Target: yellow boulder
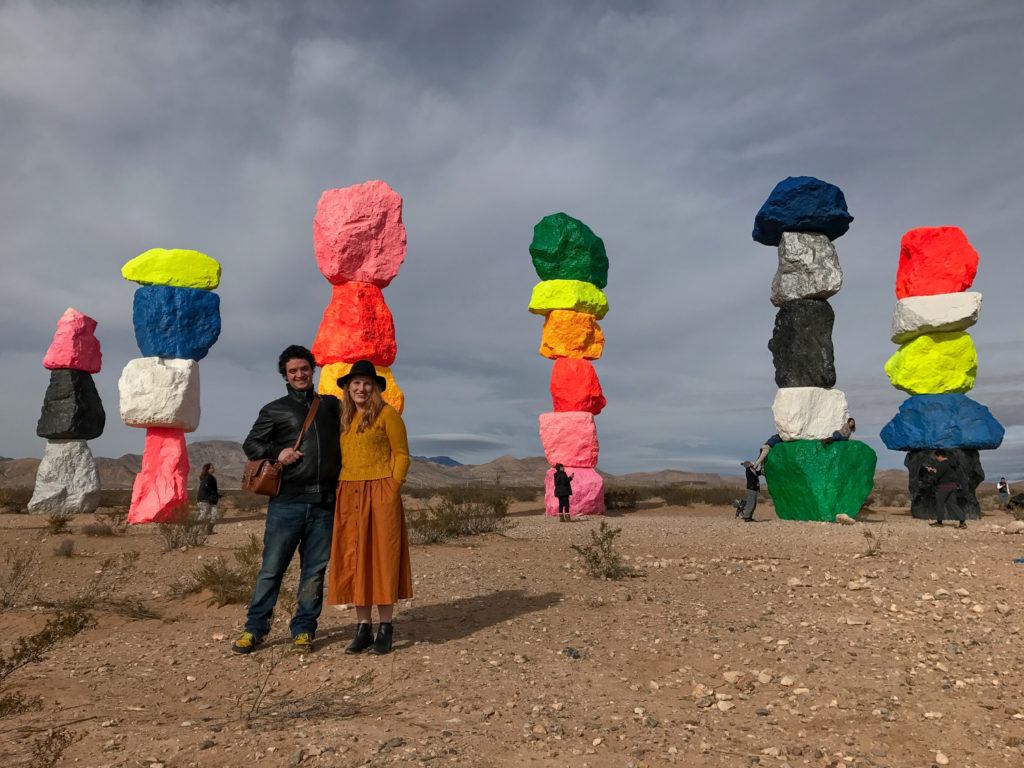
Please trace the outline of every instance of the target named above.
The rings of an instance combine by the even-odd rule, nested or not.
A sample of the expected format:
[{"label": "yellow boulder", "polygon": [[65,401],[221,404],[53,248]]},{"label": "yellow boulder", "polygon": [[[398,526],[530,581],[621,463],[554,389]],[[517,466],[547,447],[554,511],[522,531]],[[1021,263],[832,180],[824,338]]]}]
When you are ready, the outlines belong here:
[{"label": "yellow boulder", "polygon": [[124,279],[144,285],[161,285],[212,290],[218,287],[221,273],[221,266],[216,260],[200,252],[192,250],[153,248],[128,261],[122,268],[121,273]]},{"label": "yellow boulder", "polygon": [[549,359],[568,358],[597,359],[601,357],[605,341],[604,335],[594,315],[570,310],[551,310],[546,317],[539,354]]},{"label": "yellow boulder", "polygon": [[912,395],[931,394],[966,393],[972,389],[977,371],[977,355],[972,339],[966,332],[941,332],[922,335],[903,345],[887,361],[884,368],[893,386]]},{"label": "yellow boulder", "polygon": [[[337,383],[337,379],[345,375],[350,371],[352,363],[338,362],[324,366],[321,371],[318,389],[319,394],[332,395],[341,399],[343,394]],[[392,406],[401,414],[404,410],[405,397],[403,391],[397,386],[390,367],[380,366],[375,366],[376,373],[385,379],[386,387],[382,394],[383,400]]]},{"label": "yellow boulder", "polygon": [[528,311],[535,314],[546,315],[554,310],[571,310],[593,315],[600,319],[608,313],[608,303],[605,294],[594,284],[579,280],[558,279],[542,281],[534,287]]}]

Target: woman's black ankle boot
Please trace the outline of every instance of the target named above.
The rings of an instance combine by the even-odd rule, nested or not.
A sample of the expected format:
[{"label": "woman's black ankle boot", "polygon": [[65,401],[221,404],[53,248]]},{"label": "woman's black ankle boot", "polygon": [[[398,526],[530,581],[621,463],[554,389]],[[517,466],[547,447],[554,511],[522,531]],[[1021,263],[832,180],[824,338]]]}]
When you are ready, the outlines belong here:
[{"label": "woman's black ankle boot", "polygon": [[358,623],[356,635],[352,642],[346,648],[344,653],[351,654],[357,654],[362,652],[374,645],[374,638],[371,624],[366,622]]},{"label": "woman's black ankle boot", "polygon": [[381,655],[388,654],[392,650],[393,638],[393,626],[391,622],[379,624],[377,636],[370,649],[370,654]]}]

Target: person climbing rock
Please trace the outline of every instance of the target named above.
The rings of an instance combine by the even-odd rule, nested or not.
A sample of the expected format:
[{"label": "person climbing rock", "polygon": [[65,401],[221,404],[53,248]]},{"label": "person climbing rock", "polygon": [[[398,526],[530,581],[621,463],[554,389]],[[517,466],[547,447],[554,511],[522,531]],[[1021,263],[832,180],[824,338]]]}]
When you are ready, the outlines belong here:
[{"label": "person climbing rock", "polygon": [[566,473],[562,464],[555,464],[555,474],[553,478],[554,486],[554,495],[558,499],[559,509],[559,518],[560,522],[567,522],[571,521],[570,512],[570,498],[572,494],[571,482],[574,476]]},{"label": "person climbing rock", "polygon": [[856,423],[853,417],[847,419],[846,423],[838,430],[834,431],[832,435],[821,440],[823,446],[827,446],[834,442],[841,441],[848,441],[856,428]]},{"label": "person climbing rock", "polygon": [[[755,473],[761,473],[765,461],[771,449],[783,441],[778,434],[774,434],[765,441],[762,445],[759,453],[754,462],[750,463],[752,468]],[[747,462],[741,462],[741,466],[746,466]]]},{"label": "person climbing rock", "polygon": [[963,529],[967,528],[964,511],[960,508],[956,496],[958,490],[957,475],[957,469],[944,449],[936,449],[934,453],[935,465],[927,467],[927,471],[934,474],[933,481],[936,488],[935,494],[936,500],[936,513],[937,519],[928,525],[942,527],[947,510],[952,511],[952,517],[959,521],[957,528]]},{"label": "person climbing rock", "polygon": [[739,517],[745,522],[753,522],[753,514],[757,504],[758,493],[760,488],[759,473],[754,469],[754,465],[751,461],[746,461],[741,464],[745,467],[746,483],[746,493],[743,506],[740,512]]}]

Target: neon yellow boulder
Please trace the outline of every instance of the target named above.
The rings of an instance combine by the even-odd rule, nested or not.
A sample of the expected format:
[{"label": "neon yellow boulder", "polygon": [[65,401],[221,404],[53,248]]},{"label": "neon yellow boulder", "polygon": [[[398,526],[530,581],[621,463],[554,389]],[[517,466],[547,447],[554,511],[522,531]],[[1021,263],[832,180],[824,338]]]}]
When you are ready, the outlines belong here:
[{"label": "neon yellow boulder", "polygon": [[216,260],[200,252],[192,250],[153,248],[139,255],[125,263],[121,272],[124,279],[144,285],[160,285],[211,290],[218,288],[221,272],[221,266]]},{"label": "neon yellow boulder", "polygon": [[596,285],[584,281],[563,279],[541,281],[534,287],[528,311],[535,314],[546,315],[555,310],[569,310],[593,315],[600,319],[604,317],[609,309],[606,295]]},{"label": "neon yellow boulder", "polygon": [[[338,362],[323,366],[321,371],[318,388],[320,394],[331,395],[341,399],[343,395],[341,388],[337,386],[337,380],[348,373],[352,367],[352,363]],[[404,392],[400,389],[395,381],[391,368],[383,366],[375,366],[376,373],[385,379],[386,386],[381,398],[401,414],[404,410],[405,399]]]},{"label": "neon yellow boulder", "polygon": [[941,332],[922,335],[903,345],[887,361],[884,368],[893,386],[912,395],[933,394],[965,393],[973,389],[977,368],[977,355],[972,339],[966,332]]}]

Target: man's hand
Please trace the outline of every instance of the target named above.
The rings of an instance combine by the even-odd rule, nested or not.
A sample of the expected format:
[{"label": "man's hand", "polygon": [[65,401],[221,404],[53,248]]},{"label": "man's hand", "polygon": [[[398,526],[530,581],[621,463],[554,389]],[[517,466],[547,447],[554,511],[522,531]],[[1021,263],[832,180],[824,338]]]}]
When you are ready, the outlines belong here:
[{"label": "man's hand", "polygon": [[304,454],[300,451],[290,448],[285,448],[279,453],[278,460],[282,465],[287,466],[293,464],[301,459]]}]

